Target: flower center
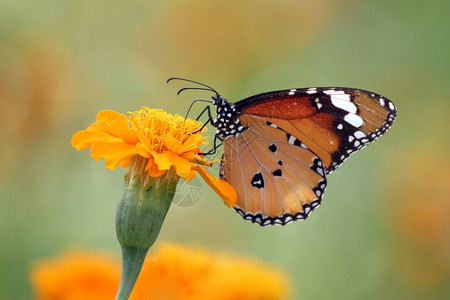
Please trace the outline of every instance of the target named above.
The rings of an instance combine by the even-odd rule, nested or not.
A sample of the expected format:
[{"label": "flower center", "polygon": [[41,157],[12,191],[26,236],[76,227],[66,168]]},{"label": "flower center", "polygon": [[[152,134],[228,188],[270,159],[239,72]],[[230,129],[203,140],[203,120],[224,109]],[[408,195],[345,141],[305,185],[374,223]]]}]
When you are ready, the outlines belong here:
[{"label": "flower center", "polygon": [[[201,128],[202,123],[191,119],[185,119],[182,116],[170,114],[160,109],[152,109],[147,107],[143,107],[139,111],[131,112],[130,113],[129,121],[134,132],[138,135],[140,139],[145,138],[151,146],[152,150],[159,152],[170,150],[174,140],[178,141],[181,144],[185,143],[193,134]],[[201,131],[197,133],[201,136]]]}]

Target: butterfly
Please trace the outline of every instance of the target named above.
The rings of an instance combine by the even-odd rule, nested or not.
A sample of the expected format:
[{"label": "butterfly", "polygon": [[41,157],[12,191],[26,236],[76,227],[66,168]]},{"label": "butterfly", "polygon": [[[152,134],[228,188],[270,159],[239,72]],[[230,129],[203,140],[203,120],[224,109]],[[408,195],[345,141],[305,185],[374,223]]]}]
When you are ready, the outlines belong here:
[{"label": "butterfly", "polygon": [[182,80],[199,85],[180,89],[178,93],[189,89],[210,91],[214,93],[211,100],[195,100],[191,105],[198,101],[208,102],[216,107],[216,118],[212,117],[210,106],[206,106],[197,119],[207,112],[208,119],[203,126],[211,123],[216,129],[212,151],[203,154],[209,155],[214,153],[219,146],[224,145],[220,168],[220,178],[230,183],[236,191],[238,198],[234,208],[244,219],[263,226],[272,225],[285,225],[295,220],[306,219],[313,210],[320,205],[327,183],[326,176],[336,169],[351,155],[379,138],[390,128],[396,117],[397,110],[393,102],[378,94],[360,89],[336,87],[319,87],[282,90],[263,93],[232,103],[223,97],[213,88],[205,84],[191,80],[175,77],[168,80]]}]

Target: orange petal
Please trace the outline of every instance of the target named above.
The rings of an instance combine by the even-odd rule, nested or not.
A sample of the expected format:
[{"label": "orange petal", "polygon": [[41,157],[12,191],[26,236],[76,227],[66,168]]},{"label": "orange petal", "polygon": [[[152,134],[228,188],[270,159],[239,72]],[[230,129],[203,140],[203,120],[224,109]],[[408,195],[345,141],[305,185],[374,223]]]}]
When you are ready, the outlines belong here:
[{"label": "orange petal", "polygon": [[130,159],[125,159],[127,160],[122,160],[120,164],[122,168],[127,169],[130,167]]},{"label": "orange petal", "polygon": [[169,150],[175,153],[179,153],[179,151],[182,145],[181,144],[175,137],[171,136],[168,136],[164,138],[164,144],[167,148]]},{"label": "orange petal", "polygon": [[164,151],[160,153],[157,153],[153,151],[151,153],[159,169],[164,170],[168,170],[172,165],[176,172],[179,177],[185,178],[189,176],[191,172],[191,163],[184,158],[180,157],[180,156],[169,151]]},{"label": "orange petal", "polygon": [[108,124],[109,124],[120,117],[121,114],[117,112],[110,110],[103,110],[98,113],[96,117],[96,121],[100,122],[104,122]]},{"label": "orange petal", "polygon": [[228,207],[234,206],[237,200],[237,195],[235,189],[227,182],[215,177],[208,172],[201,166],[196,166],[192,168],[194,169],[201,175],[206,182],[223,200]]},{"label": "orange petal", "polygon": [[195,135],[190,135],[188,138],[183,144],[180,150],[180,152],[186,152],[196,150],[203,142],[204,138],[202,135],[198,134],[193,134]]},{"label": "orange petal", "polygon": [[[96,130],[105,132],[113,136],[120,137],[128,142],[132,140],[130,137],[129,128],[129,124],[126,115],[114,111],[108,110],[103,110],[98,113],[96,117],[96,122],[92,124],[88,127],[88,130]],[[117,129],[121,127],[123,129]]]},{"label": "orange petal", "polygon": [[[147,152],[155,150],[153,148],[152,140],[149,138],[153,136],[153,133],[150,131],[147,132],[146,130],[142,131],[139,130],[135,132],[136,136],[137,136],[138,144],[142,144],[147,150],[146,150]],[[157,142],[156,144],[158,144]]]},{"label": "orange petal", "polygon": [[96,160],[105,159],[105,168],[113,170],[117,167],[117,165],[121,164],[123,160],[128,159],[132,156],[137,154],[135,149],[135,145],[122,142],[114,142],[103,140],[97,140],[91,147],[91,156]]},{"label": "orange petal", "polygon": [[197,152],[191,151],[187,152],[185,152],[180,154],[180,156],[190,161],[194,161],[194,160],[196,153]]},{"label": "orange petal", "polygon": [[163,170],[168,170],[171,166],[172,164],[170,160],[166,154],[160,153],[153,151],[149,152],[152,156],[156,165],[157,165],[158,169]]},{"label": "orange petal", "polygon": [[100,131],[86,130],[82,130],[77,132],[72,136],[71,142],[72,146],[76,148],[78,151],[86,148],[91,147],[94,142],[101,139],[113,141],[118,142],[121,140],[112,136],[107,133]]},{"label": "orange petal", "polygon": [[191,172],[189,176],[183,179],[186,181],[189,181],[195,177],[197,176],[197,172],[195,170],[191,170]]},{"label": "orange petal", "polygon": [[171,152],[166,152],[166,154],[170,160],[176,171],[177,175],[181,177],[181,178],[185,178],[189,176],[191,172],[191,163],[187,160],[185,158],[181,157],[178,155]]},{"label": "orange petal", "polygon": [[168,171],[159,169],[157,165],[154,160],[155,159],[149,159],[146,166],[145,170],[148,172],[151,177],[159,177],[166,173]]},{"label": "orange petal", "polygon": [[137,143],[139,144],[136,144],[136,150],[137,154],[138,154],[143,157],[148,158],[150,157],[150,153],[151,151],[146,147],[147,146],[141,143]]},{"label": "orange petal", "polygon": [[114,120],[110,123],[110,130],[117,136],[121,138],[125,141],[129,143],[135,143],[137,142],[137,138],[131,134],[130,127],[127,117],[125,114],[120,114],[119,117]]}]

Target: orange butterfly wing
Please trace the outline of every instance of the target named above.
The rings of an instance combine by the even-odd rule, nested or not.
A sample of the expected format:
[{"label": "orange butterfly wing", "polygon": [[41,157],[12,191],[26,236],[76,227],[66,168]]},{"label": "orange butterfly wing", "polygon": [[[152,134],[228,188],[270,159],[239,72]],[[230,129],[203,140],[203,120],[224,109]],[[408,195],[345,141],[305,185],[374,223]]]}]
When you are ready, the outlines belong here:
[{"label": "orange butterfly wing", "polygon": [[321,160],[301,142],[282,129],[259,117],[243,115],[238,118],[246,129],[239,134],[226,137],[224,141],[224,152],[221,167],[221,178],[229,182],[236,190],[238,197],[235,207],[238,213],[246,219],[263,226],[275,224],[284,225],[294,220],[306,218],[311,211],[319,205],[326,186],[325,171]]}]

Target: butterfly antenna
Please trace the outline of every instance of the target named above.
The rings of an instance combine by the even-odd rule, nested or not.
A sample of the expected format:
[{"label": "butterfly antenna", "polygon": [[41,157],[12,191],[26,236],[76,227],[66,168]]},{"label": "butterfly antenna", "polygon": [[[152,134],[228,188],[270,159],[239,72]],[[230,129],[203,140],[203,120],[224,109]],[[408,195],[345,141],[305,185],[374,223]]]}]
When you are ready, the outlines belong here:
[{"label": "butterfly antenna", "polygon": [[216,90],[210,86],[200,82],[184,78],[176,77],[172,77],[167,80],[167,84],[168,83],[173,80],[179,80],[188,82],[203,86],[204,88],[184,88],[179,90],[177,94],[177,95],[181,92],[185,90],[193,89],[198,90],[205,90],[213,92],[217,94],[219,93]]},{"label": "butterfly antenna", "polygon": [[208,88],[194,87],[186,87],[188,88],[183,88],[178,91],[177,94],[178,96],[182,91],[187,90],[202,90],[216,92]]}]

